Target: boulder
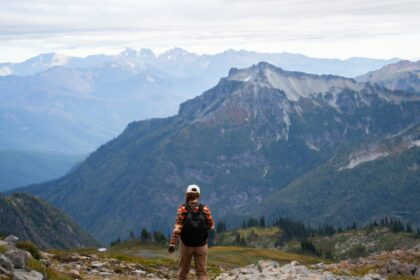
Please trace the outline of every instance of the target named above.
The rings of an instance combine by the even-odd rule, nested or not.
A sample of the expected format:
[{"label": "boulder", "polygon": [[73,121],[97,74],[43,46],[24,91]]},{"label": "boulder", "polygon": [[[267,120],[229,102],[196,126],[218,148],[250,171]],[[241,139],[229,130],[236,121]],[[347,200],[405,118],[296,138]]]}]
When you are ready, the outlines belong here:
[{"label": "boulder", "polygon": [[16,243],[19,239],[19,238],[13,235],[10,235],[3,240],[7,243],[9,243],[7,244],[13,247],[15,247]]},{"label": "boulder", "polygon": [[11,260],[4,255],[2,254],[0,254],[0,266],[4,268],[5,270],[12,271],[14,267],[14,266]]},{"label": "boulder", "polygon": [[417,265],[416,271],[414,275],[415,276],[420,277],[420,265]]},{"label": "boulder", "polygon": [[397,260],[393,259],[388,262],[386,266],[382,267],[379,271],[381,275],[397,275],[412,276],[416,274],[417,266],[413,264],[402,263]]},{"label": "boulder", "polygon": [[28,259],[28,252],[22,250],[16,249],[12,249],[14,250],[10,250],[3,254],[12,262],[14,268],[20,269],[24,269],[25,267],[26,260]]},{"label": "boulder", "polygon": [[7,277],[6,279],[10,278],[12,276],[13,272],[14,271],[8,270],[6,269],[1,266],[0,267],[0,279],[4,279],[1,277],[5,276]]},{"label": "boulder", "polygon": [[44,278],[44,276],[40,273],[38,272],[33,270],[29,271],[29,272],[22,269],[16,269],[13,274],[13,279],[16,280],[43,280]]}]

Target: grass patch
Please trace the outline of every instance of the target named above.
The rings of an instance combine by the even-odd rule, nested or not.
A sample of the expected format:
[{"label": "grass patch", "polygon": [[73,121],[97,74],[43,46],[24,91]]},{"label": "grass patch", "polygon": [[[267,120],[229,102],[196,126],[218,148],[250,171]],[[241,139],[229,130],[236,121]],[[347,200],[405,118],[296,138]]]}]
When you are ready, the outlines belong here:
[{"label": "grass patch", "polygon": [[43,274],[46,278],[46,279],[63,280],[72,280],[68,276],[61,272],[51,269],[53,268],[45,267],[39,260],[33,259],[28,259],[26,263],[27,267],[38,272]]},{"label": "grass patch", "polygon": [[41,259],[40,258],[40,254],[39,250],[32,242],[28,241],[19,241],[16,243],[16,247],[23,250],[30,252],[33,257],[37,260]]},{"label": "grass patch", "polygon": [[45,272],[45,267],[39,260],[33,259],[28,259],[26,262],[27,267],[31,269],[32,270],[34,270],[44,274]]},{"label": "grass patch", "polygon": [[216,246],[231,246],[238,245],[238,237],[243,241],[244,245],[249,247],[253,247],[274,248],[277,240],[278,240],[282,233],[281,229],[278,227],[251,227],[247,228],[238,228],[231,231],[224,232],[217,235],[215,240]]},{"label": "grass patch", "polygon": [[394,275],[390,275],[389,277],[388,275],[388,280],[419,280],[420,278],[420,277],[410,276]]},{"label": "grass patch", "polygon": [[315,264],[325,260],[316,257],[292,253],[285,252],[273,249],[250,248],[231,246],[216,246],[209,249],[209,263],[225,269],[230,269],[256,263],[261,259],[278,261],[281,264],[289,263],[294,260],[302,264]]},{"label": "grass patch", "polygon": [[0,253],[4,253],[8,250],[6,246],[4,245],[0,245]]}]

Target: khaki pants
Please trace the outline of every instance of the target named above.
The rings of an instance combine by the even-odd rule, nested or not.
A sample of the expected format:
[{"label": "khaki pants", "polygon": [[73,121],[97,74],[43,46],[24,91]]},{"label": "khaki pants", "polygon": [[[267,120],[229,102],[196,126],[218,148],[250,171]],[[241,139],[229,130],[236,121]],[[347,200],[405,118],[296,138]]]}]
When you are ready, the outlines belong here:
[{"label": "khaki pants", "polygon": [[180,261],[179,264],[179,280],[186,280],[191,266],[191,260],[193,256],[194,258],[196,274],[199,280],[208,280],[207,273],[207,256],[208,248],[207,244],[203,246],[197,247],[192,247],[186,246],[180,239],[179,246]]}]

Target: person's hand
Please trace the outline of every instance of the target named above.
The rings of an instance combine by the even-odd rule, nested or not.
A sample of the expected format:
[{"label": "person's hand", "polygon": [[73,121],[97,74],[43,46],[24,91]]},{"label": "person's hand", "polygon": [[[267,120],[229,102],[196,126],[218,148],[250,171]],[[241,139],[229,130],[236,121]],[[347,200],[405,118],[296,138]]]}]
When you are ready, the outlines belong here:
[{"label": "person's hand", "polygon": [[175,246],[173,245],[169,245],[168,250],[168,251],[170,254],[174,252],[175,250]]}]

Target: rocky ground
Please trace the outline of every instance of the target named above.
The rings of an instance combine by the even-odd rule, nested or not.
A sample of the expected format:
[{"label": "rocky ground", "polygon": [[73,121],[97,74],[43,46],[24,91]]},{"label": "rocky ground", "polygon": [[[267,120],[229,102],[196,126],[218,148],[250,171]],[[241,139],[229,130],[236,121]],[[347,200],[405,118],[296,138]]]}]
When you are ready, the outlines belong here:
[{"label": "rocky ground", "polygon": [[377,253],[367,257],[355,259],[341,261],[337,263],[329,264],[318,264],[313,266],[314,268],[332,271],[336,271],[350,273],[361,273],[365,271],[375,271],[384,276],[388,276],[392,275],[395,276],[399,275],[416,277],[420,279],[420,243],[415,248],[404,250],[395,250],[388,252]]},{"label": "rocky ground", "polygon": [[[16,247],[17,237],[13,236],[9,236],[3,241],[0,240],[0,245],[2,249],[0,252],[0,279],[27,280],[62,279],[89,279],[93,280],[106,279],[142,279],[149,280],[172,279],[174,272],[164,266],[159,267],[153,266],[153,267],[110,258],[99,257],[95,254],[84,254],[72,253],[56,255],[44,252],[40,252],[39,260],[35,260],[33,256],[29,252]],[[151,270],[155,271],[154,274]]]},{"label": "rocky ground", "polygon": [[[90,279],[94,280],[98,279],[145,279],[150,280],[173,279],[173,271],[163,265],[158,267],[151,268],[141,264],[118,260],[113,258],[104,258],[94,254],[84,254],[72,253],[65,256],[59,255],[61,256],[45,253],[43,255],[43,262],[55,270],[67,275],[72,279]],[[152,269],[155,272],[151,272]]]},{"label": "rocky ground", "polygon": [[15,245],[18,238],[14,236],[8,236],[4,241],[0,240],[0,279],[28,280],[41,280],[44,278],[42,274],[36,271],[29,268],[26,264],[28,260],[33,258],[31,254],[27,251],[16,248]]},{"label": "rocky ground", "polygon": [[352,276],[340,276],[332,274],[331,272],[319,270],[312,270],[294,261],[281,267],[278,262],[272,261],[259,261],[258,264],[255,264],[242,268],[235,269],[229,272],[224,273],[217,277],[216,280],[256,280],[260,279],[297,280],[354,280],[358,279],[363,280],[380,280],[385,278],[378,274],[368,274],[362,277]]},{"label": "rocky ground", "polygon": [[[36,256],[25,250],[17,248],[15,236],[9,236],[0,242],[0,279],[33,280],[58,279],[62,280],[73,279],[87,279],[91,280],[110,279],[146,279],[150,280],[167,279],[176,279],[176,263],[170,264],[162,262],[148,262],[145,258],[141,263],[136,259],[128,256],[124,258],[114,258],[109,255],[88,251],[47,253],[42,251]],[[234,269],[230,271],[225,271],[215,279],[220,280],[224,279],[249,280],[253,279],[306,280],[377,280],[388,279],[391,275],[407,277],[397,279],[420,279],[420,244],[409,250],[397,250],[389,252],[384,252],[366,257],[329,264],[320,263],[308,266],[302,265],[295,261],[284,265],[272,260],[261,260],[256,264]]]},{"label": "rocky ground", "polygon": [[347,260],[331,264],[320,263],[306,267],[294,261],[288,264],[282,266],[278,263],[273,261],[260,261],[256,264],[251,265],[242,268],[238,268],[222,274],[215,279],[220,280],[246,280],[269,279],[290,280],[294,279],[299,280],[313,279],[314,280],[374,280],[387,279],[392,276],[407,277],[399,279],[420,279],[420,244],[413,249],[405,250],[396,250],[389,252],[384,252],[366,257],[352,260]]}]

